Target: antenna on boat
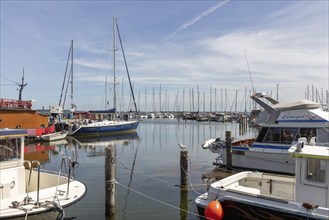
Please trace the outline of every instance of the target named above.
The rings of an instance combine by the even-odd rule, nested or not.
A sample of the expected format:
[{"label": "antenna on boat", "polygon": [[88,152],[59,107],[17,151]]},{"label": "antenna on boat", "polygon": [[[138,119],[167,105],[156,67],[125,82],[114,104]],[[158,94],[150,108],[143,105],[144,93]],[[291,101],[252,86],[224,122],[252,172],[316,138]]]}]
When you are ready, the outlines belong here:
[{"label": "antenna on boat", "polygon": [[245,49],[244,52],[247,65],[250,78],[252,86],[252,90],[254,94],[255,92],[255,91],[252,78],[249,65],[246,53]]},{"label": "antenna on boat", "polygon": [[24,67],[23,69],[23,73],[22,80],[21,84],[18,84],[19,88],[19,101],[23,100],[22,99],[22,92],[24,87],[27,86],[27,83],[24,83]]},{"label": "antenna on boat", "polygon": [[[23,69],[23,74],[21,84],[18,83],[12,80],[5,77],[0,74],[0,78],[3,78],[17,85],[18,85],[19,88],[16,90],[19,90],[19,98],[18,98],[21,102],[22,98],[22,92],[25,86],[27,86],[27,83],[24,83],[24,67]],[[7,85],[12,86],[12,84],[1,84],[0,82],[0,85]],[[1,83],[1,79],[0,81]]]}]

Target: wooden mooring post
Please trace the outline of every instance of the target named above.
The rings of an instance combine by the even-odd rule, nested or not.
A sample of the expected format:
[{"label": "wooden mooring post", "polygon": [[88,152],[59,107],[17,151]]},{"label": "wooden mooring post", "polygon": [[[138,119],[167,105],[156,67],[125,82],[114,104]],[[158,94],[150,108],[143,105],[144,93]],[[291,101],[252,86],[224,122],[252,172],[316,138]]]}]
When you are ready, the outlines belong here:
[{"label": "wooden mooring post", "polygon": [[239,135],[243,135],[247,132],[248,124],[248,120],[246,115],[242,115],[240,116],[239,131]]},{"label": "wooden mooring post", "polygon": [[186,191],[188,191],[188,151],[186,150],[182,150],[180,153],[180,167],[181,179],[180,184],[181,190]]},{"label": "wooden mooring post", "polygon": [[231,131],[226,131],[226,144],[225,142],[226,146],[226,166],[227,170],[232,170],[232,154],[231,137]]},{"label": "wooden mooring post", "polygon": [[189,205],[188,196],[188,190],[181,190],[180,193],[180,220],[187,220],[188,218],[188,203]]},{"label": "wooden mooring post", "polygon": [[115,220],[116,200],[116,176],[115,155],[116,153],[115,146],[106,146],[105,149],[105,194],[106,192],[105,199],[105,212],[107,219]]}]

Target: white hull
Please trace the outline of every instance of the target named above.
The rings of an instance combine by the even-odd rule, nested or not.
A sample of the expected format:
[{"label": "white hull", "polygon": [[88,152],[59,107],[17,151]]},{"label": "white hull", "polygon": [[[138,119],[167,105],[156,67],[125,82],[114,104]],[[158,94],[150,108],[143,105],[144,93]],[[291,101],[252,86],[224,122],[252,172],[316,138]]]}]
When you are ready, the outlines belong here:
[{"label": "white hull", "polygon": [[[230,219],[240,219],[244,217],[248,219],[268,219],[270,215],[272,219],[329,219],[329,208],[325,207],[320,207],[308,209],[307,206],[316,205],[316,203],[304,202],[295,202],[295,177],[271,174],[250,172],[251,171],[246,171],[231,176],[212,184],[208,193],[203,194],[195,199],[194,202],[197,207],[200,216],[204,216],[204,210],[210,202],[217,198],[224,210],[224,217]],[[316,201],[317,197],[313,197],[312,199]]]},{"label": "white hull", "polygon": [[[41,172],[40,175],[39,207],[36,206],[38,193],[36,188],[37,184],[37,171],[33,171],[31,175],[30,190],[31,190],[28,194],[28,189],[24,190],[28,183],[29,170],[19,171],[20,172],[25,172],[26,177],[23,183],[21,181],[21,179],[15,181],[7,177],[12,175],[12,172],[8,171],[1,173],[1,183],[3,187],[1,190],[0,219],[4,219],[36,214],[52,211],[61,211],[56,207],[61,207],[63,208],[79,201],[85,195],[86,189],[85,185],[78,181],[71,179],[68,187],[68,177],[60,176],[54,174]],[[25,198],[28,196],[31,199],[25,205]],[[24,186],[18,186],[20,184],[24,184]],[[5,174],[7,178],[4,177]]]},{"label": "white hull", "polygon": [[[52,173],[49,171],[40,171],[40,162],[35,160],[31,161],[24,160],[24,146],[24,138],[27,134],[26,130],[20,129],[0,129],[0,219],[5,219],[21,217],[52,211],[56,211],[64,217],[63,208],[75,203],[84,197],[86,192],[86,188],[84,184],[69,177],[73,169],[79,164],[76,162],[72,162],[69,156],[63,156],[59,173]],[[68,176],[62,175],[63,165],[69,164],[68,170]],[[24,169],[26,164],[29,169]]]},{"label": "white hull", "polygon": [[68,133],[67,131],[61,131],[59,132],[52,133],[50,134],[42,135],[41,138],[42,140],[47,141],[55,141],[65,139]]},{"label": "white hull", "polygon": [[[283,173],[288,174],[294,174],[295,170],[295,161],[286,151],[274,152],[256,151],[248,150],[246,151],[233,151],[232,156],[232,163],[233,167],[237,167],[242,168],[254,170],[273,172]],[[222,161],[223,165],[227,165],[226,150],[224,148],[220,154],[220,158]]]},{"label": "white hull", "polygon": [[[206,209],[212,213],[223,214],[225,219],[315,219],[324,219],[329,220],[329,182],[328,178],[329,172],[329,147],[323,146],[306,145],[306,138],[299,138],[298,143],[290,148],[288,152],[290,156],[295,158],[296,165],[295,176],[264,173],[247,171],[238,173],[220,180],[211,184],[208,192],[196,198],[194,202],[197,208],[198,214],[202,217],[207,214]],[[207,206],[209,203],[216,204]]]}]

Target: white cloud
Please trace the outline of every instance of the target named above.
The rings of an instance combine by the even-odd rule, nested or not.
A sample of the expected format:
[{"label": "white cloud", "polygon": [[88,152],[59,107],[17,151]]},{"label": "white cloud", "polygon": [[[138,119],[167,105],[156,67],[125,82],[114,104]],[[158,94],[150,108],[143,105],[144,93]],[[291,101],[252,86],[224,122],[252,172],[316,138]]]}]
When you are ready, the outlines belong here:
[{"label": "white cloud", "polygon": [[[125,7],[123,15],[117,10],[120,21],[128,67],[136,91],[144,92],[144,86],[158,88],[161,83],[163,91],[167,90],[174,97],[177,90],[195,88],[199,85],[200,90],[209,93],[209,88],[226,89],[234,96],[237,89],[242,97],[246,86],[250,89],[251,85],[244,53],[246,51],[256,89],[267,91],[276,90],[276,84],[280,83],[280,90],[287,100],[303,98],[307,84],[328,90],[328,3],[309,1],[271,1],[276,7],[263,13],[264,2],[259,1],[237,2],[220,1],[207,10],[200,9],[200,2],[170,2],[161,2],[161,7],[150,7],[143,12],[143,16],[135,16],[134,7],[129,10]],[[47,19],[57,14],[48,8],[42,10],[50,14],[41,21],[35,19],[44,14],[37,11],[19,10],[14,7],[3,9],[6,23],[5,33],[1,33],[1,41],[5,40],[5,45],[1,49],[1,53],[9,55],[1,57],[1,73],[21,72],[22,67],[27,68],[27,77],[30,87],[26,89],[25,97],[31,97],[44,104],[55,98],[41,98],[39,92],[34,90],[33,83],[41,83],[40,87],[53,91],[57,95],[63,76],[70,40],[74,38],[75,90],[80,107],[90,108],[91,98],[96,104],[95,95],[89,96],[90,92],[101,96],[106,75],[112,76],[112,36],[111,29],[113,15],[106,10],[107,4],[87,2],[71,4],[80,6],[72,16],[70,8],[65,9],[60,20],[69,22],[59,23]],[[126,72],[120,51],[117,53],[117,76],[120,83],[122,78],[127,84]],[[16,91],[1,88],[1,96],[16,96]],[[175,23],[179,28],[163,41],[161,36],[165,36]],[[70,7],[70,5],[53,3],[57,12],[63,7]],[[24,22],[20,16],[23,11],[29,22]],[[120,10],[120,2],[111,2],[116,8]],[[182,11],[183,6],[189,6],[190,10]],[[155,19],[145,19],[150,13]],[[220,13],[213,13],[220,8]],[[185,18],[192,18],[187,23]],[[46,6],[41,4],[39,10]],[[172,12],[176,15],[173,21]],[[173,37],[179,32],[179,37]],[[189,28],[189,32],[182,31]],[[95,11],[98,7],[103,9]],[[94,7],[88,7],[90,3]]]}]

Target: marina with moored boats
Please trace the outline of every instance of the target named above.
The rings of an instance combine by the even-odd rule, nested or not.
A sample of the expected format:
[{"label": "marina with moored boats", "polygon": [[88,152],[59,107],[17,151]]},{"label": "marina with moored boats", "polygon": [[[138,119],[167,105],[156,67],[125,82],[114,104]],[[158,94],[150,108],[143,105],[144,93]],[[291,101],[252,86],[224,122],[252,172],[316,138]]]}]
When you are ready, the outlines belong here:
[{"label": "marina with moored boats", "polygon": [[[42,141],[37,138],[35,144],[30,141],[29,145],[29,149],[33,149],[32,145],[41,145],[34,150],[39,153],[31,154],[31,150],[25,152],[30,161],[36,161],[40,160],[41,165],[48,164],[47,160],[57,157],[58,153],[65,155],[78,162],[83,168],[88,173],[95,169],[99,169],[98,166],[105,163],[98,160],[107,156],[107,149],[111,149],[120,152],[117,159],[117,169],[123,169],[122,165],[132,173],[137,172],[146,176],[140,180],[136,175],[136,182],[143,181],[148,178],[154,179],[155,182],[169,181],[178,185],[180,179],[176,169],[180,167],[179,163],[179,148],[176,144],[181,142],[186,145],[186,149],[193,162],[188,165],[189,179],[188,197],[197,199],[193,202],[184,201],[183,197],[175,197],[168,200],[159,192],[150,196],[147,189],[143,187],[132,187],[130,181],[126,178],[123,170],[116,174],[118,179],[116,196],[119,200],[114,203],[120,207],[125,204],[122,194],[125,189],[134,191],[131,200],[137,196],[143,201],[152,200],[150,201],[158,200],[160,203],[155,207],[170,208],[170,203],[179,200],[188,207],[179,212],[186,213],[188,219],[201,219],[207,216],[204,211],[208,203],[213,198],[206,195],[213,192],[212,187],[217,187],[217,180],[230,181],[225,178],[234,178],[234,174],[240,176],[246,175],[247,182],[256,182],[251,178],[258,178],[257,175],[261,175],[259,171],[266,170],[273,173],[262,175],[262,184],[264,188],[269,181],[273,182],[271,199],[278,188],[274,184],[278,181],[282,184],[278,187],[286,190],[290,192],[289,187],[296,181],[291,180],[294,176],[294,172],[290,172],[290,166],[296,168],[293,163],[298,156],[292,157],[289,152],[292,146],[308,145],[306,149],[314,147],[315,153],[317,148],[326,149],[329,142],[324,139],[327,125],[329,121],[326,117],[329,115],[327,111],[320,110],[320,105],[314,102],[305,102],[289,105],[281,103],[269,104],[273,108],[281,112],[275,118],[263,115],[269,113],[269,108],[265,105],[259,115],[253,120],[258,126],[254,126],[246,120],[236,120],[240,117],[232,117],[233,121],[209,121],[187,120],[180,118],[150,118],[138,119],[139,126],[134,129],[130,132],[120,134],[92,135],[70,135],[63,138],[64,141],[59,140],[55,141]],[[272,166],[276,169],[271,170],[266,168],[269,160],[256,162],[259,157],[251,154],[247,157],[254,163],[248,163],[258,166],[250,167],[240,164],[240,160],[233,159],[237,156],[236,150],[246,145],[251,151],[255,148],[251,146],[259,141],[259,135],[267,136],[267,134],[271,134],[271,126],[267,127],[265,123],[269,123],[269,119],[280,122],[274,124],[273,128],[284,128],[288,131],[293,131],[290,142],[279,146],[287,146],[286,150],[281,152],[286,154],[287,159],[291,157],[292,165],[286,164],[286,170],[278,170],[279,166]],[[217,138],[221,145],[216,147],[212,146],[213,152],[208,150],[214,142],[209,142],[209,137],[225,137],[225,132],[229,130],[232,131],[232,160],[233,170],[228,169],[225,163],[219,164],[217,163],[213,164],[213,160],[218,161],[218,156],[227,156],[221,151],[216,151],[216,149],[225,149],[227,143],[224,138]],[[152,172],[147,167],[155,163],[149,162],[144,163],[137,159],[138,149],[151,153],[152,157],[159,158],[161,154],[159,150],[153,151],[155,146],[160,147],[165,155],[177,154],[176,163],[174,157],[168,161],[157,160],[155,173],[151,174]],[[302,201],[305,207],[304,210],[309,210],[307,203],[311,207],[313,215],[317,218],[327,219],[323,216],[328,208],[324,207],[318,208],[315,200],[310,201],[301,199],[298,201]],[[87,193],[79,203],[85,207],[93,197],[87,194],[91,191],[96,194],[97,189],[92,186],[89,178],[83,177],[82,182],[88,189]],[[56,125],[57,128],[68,128],[78,121],[77,119],[69,119],[62,118],[62,123]],[[225,211],[230,203],[218,197],[220,204],[229,219],[232,215],[230,210]],[[279,213],[272,210],[272,199],[268,202],[265,200],[261,202],[269,205],[271,215],[285,215],[288,213]],[[57,211],[59,217],[63,212],[59,210],[65,210],[66,215],[72,215],[72,208],[68,207],[63,209],[50,208]],[[173,188],[164,185],[164,189],[171,191],[175,196],[175,192],[182,195],[182,189]],[[136,159],[141,166],[141,170],[134,170],[134,167],[128,168],[127,164],[136,163]],[[313,122],[308,122],[305,117],[301,119],[301,114],[308,116],[311,111],[313,114],[312,118]],[[290,123],[296,118],[304,121],[297,124],[301,127],[297,128]],[[289,115],[289,121],[285,122],[281,122],[280,114]],[[141,208],[136,204],[129,206],[133,208],[131,215]],[[161,217],[172,218],[176,214],[170,215],[163,214],[151,215]],[[90,206],[87,210],[102,219],[101,215],[93,213],[95,206]],[[239,205],[240,208],[250,209],[251,207],[249,203]],[[163,166],[169,166],[169,173],[162,173]],[[295,138],[304,138],[302,143],[294,142]],[[197,208],[198,212],[195,212],[193,207],[204,207],[202,212]],[[255,213],[263,209],[258,206],[254,206]],[[74,169],[77,176],[83,175],[78,169]],[[201,196],[195,193],[204,191],[208,193]],[[122,216],[118,210],[114,210],[114,214],[118,216]],[[104,209],[107,210],[115,204],[111,203],[109,208],[105,203]],[[308,129],[314,129],[314,132],[309,132],[309,136],[305,133]],[[325,172],[328,168],[321,167],[321,173]],[[98,172],[94,178],[98,178],[103,175]],[[294,201],[285,197],[281,201]],[[322,118],[317,118],[316,112],[323,116]],[[46,160],[42,155],[46,154],[50,156]],[[77,213],[78,219],[86,219]],[[298,112],[298,117],[293,115],[293,111]],[[78,209],[78,213],[87,214],[83,211]],[[281,174],[283,173],[291,174],[285,177]],[[245,170],[253,170],[258,172],[254,173]],[[276,180],[274,176],[278,176],[281,180]],[[30,213],[29,211],[22,211],[23,214]],[[98,161],[96,166],[88,163],[94,163]],[[32,198],[34,204],[38,199]],[[100,181],[97,188],[99,189],[100,184],[104,181]],[[87,119],[83,119],[87,124],[89,123]],[[38,172],[34,167],[32,172]],[[235,143],[246,144],[240,146]],[[248,186],[240,186],[238,190],[242,187],[246,188]],[[8,205],[12,209],[16,206]],[[143,156],[144,160],[150,157]],[[219,174],[224,171],[228,174]],[[106,192],[106,197],[111,195]],[[173,139],[175,132],[177,137]],[[208,141],[209,146],[204,145]],[[31,196],[35,194],[27,192]],[[236,199],[241,197],[239,193]],[[264,97],[253,97],[259,99]],[[266,132],[261,130],[267,128]],[[249,142],[242,142],[249,139]],[[270,152],[275,154],[275,150]],[[169,163],[176,164],[170,166]],[[27,170],[27,175],[29,175],[29,170]],[[291,194],[291,198],[296,197]],[[266,197],[257,196],[264,199]],[[64,203],[60,203],[62,208]],[[165,139],[168,143],[164,144]],[[98,116],[99,119],[104,116]],[[241,126],[244,122],[246,125]],[[282,127],[281,123],[285,123]],[[88,168],[84,166],[92,166]],[[20,203],[22,207],[24,203]],[[321,126],[317,125],[318,122]],[[246,193],[252,193],[243,191]],[[16,200],[10,199],[16,201],[21,199]]]},{"label": "marina with moored boats", "polygon": [[0,1],[1,15],[0,132],[0,220],[140,220],[175,220],[215,220],[248,219],[329,220],[329,167],[328,6],[328,1],[242,1],[221,0],[217,1],[82,1],[70,1],[63,3],[55,1]]},{"label": "marina with moored boats", "polygon": [[[175,209],[185,219],[229,219],[249,216],[256,219],[264,215],[250,215],[246,210],[251,210],[273,216],[282,216],[305,219],[325,219],[329,212],[328,201],[323,199],[321,195],[328,195],[328,167],[326,163],[329,143],[329,112],[327,107],[321,103],[305,100],[290,102],[280,102],[262,93],[254,93],[249,97],[260,107],[249,112],[152,112],[144,113],[133,111],[117,113],[115,109],[103,110],[78,111],[74,108],[68,111],[53,106],[48,110],[32,110],[32,101],[1,99],[0,103],[1,141],[1,202],[0,219],[27,217],[35,215],[42,216],[55,212],[51,218],[58,220],[66,216],[77,215],[79,219],[102,218],[110,216],[121,218],[133,219],[138,210],[145,209],[147,205],[130,204],[131,213],[127,211],[128,196],[130,191],[135,193],[128,201],[140,200],[146,203],[156,200],[159,204],[154,209]],[[177,213],[167,211],[150,214],[151,218],[172,219],[177,217]],[[56,162],[61,165],[59,172],[41,171],[40,167],[49,164],[52,171]],[[151,180],[155,182],[150,186],[138,187],[138,183]],[[305,162],[303,158],[320,158],[320,160]],[[318,194],[314,199],[309,200],[311,191]],[[71,206],[77,202],[82,205],[83,209]],[[156,186],[160,183],[167,185],[160,190]],[[171,192],[171,197],[167,198],[162,192]],[[103,212],[96,212],[98,206],[102,206]],[[171,205],[180,200],[180,207]],[[135,163],[140,165],[140,170],[135,170]],[[138,155],[138,149],[143,150],[143,155]],[[141,174],[133,178],[134,171]],[[83,172],[76,168],[81,165]],[[49,219],[49,215],[40,218]],[[176,160],[171,156],[177,154]],[[62,175],[65,169],[68,174]],[[150,195],[151,190],[157,192]],[[58,155],[63,155],[60,161]],[[137,183],[132,185],[133,179]]]}]

